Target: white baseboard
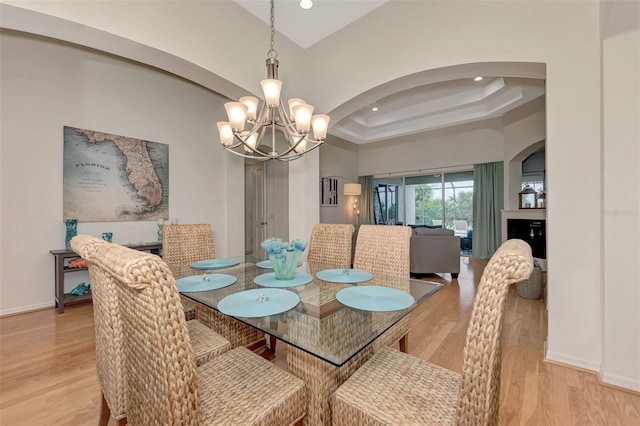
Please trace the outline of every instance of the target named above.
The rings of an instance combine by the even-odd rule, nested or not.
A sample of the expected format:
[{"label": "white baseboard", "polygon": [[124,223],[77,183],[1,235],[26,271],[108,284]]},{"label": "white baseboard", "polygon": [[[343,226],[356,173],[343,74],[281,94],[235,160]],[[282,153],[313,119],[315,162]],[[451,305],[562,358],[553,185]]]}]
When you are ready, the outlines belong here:
[{"label": "white baseboard", "polygon": [[[546,359],[571,366],[572,366],[598,373],[600,370],[600,364],[594,362],[586,359],[580,358],[559,353],[548,350],[546,352]],[[546,344],[545,347],[546,350]]]},{"label": "white baseboard", "polygon": [[598,376],[599,381],[605,384],[632,391],[640,392],[640,380],[609,373],[600,373],[600,366],[590,361],[580,358],[552,352],[547,350],[547,342],[545,339],[543,351],[545,355],[545,359],[550,361],[559,363],[570,367],[574,367],[586,370],[591,371]]},{"label": "white baseboard", "polygon": [[17,314],[24,313],[31,311],[38,310],[46,308],[55,307],[55,303],[48,302],[46,303],[38,304],[34,305],[30,305],[17,308],[13,308],[4,310],[0,310],[0,317]]},{"label": "white baseboard", "polygon": [[608,384],[627,389],[634,390],[632,391],[640,392],[640,380],[636,379],[632,379],[627,377],[609,373],[603,373],[601,378],[602,382]]}]

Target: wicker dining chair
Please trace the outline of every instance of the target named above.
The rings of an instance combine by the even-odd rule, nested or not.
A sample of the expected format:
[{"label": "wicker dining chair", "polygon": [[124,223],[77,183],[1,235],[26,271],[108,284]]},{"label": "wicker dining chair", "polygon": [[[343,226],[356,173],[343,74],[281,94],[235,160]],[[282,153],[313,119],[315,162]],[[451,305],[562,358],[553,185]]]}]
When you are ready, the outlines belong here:
[{"label": "wicker dining chair", "polygon": [[163,244],[162,258],[169,266],[189,264],[193,262],[216,258],[213,232],[209,224],[176,224],[162,226]]},{"label": "wicker dining chair", "polygon": [[[189,264],[197,261],[211,259],[215,258],[215,247],[213,233],[210,224],[168,224],[162,226],[163,243],[162,257],[169,266]],[[181,298],[187,321],[196,318],[196,305],[192,301],[185,297],[181,296]]]},{"label": "wicker dining chair", "polygon": [[505,306],[509,286],[528,277],[534,268],[530,245],[521,240],[511,239],[502,244],[486,266],[478,286],[467,334],[463,358],[462,375],[428,362],[388,348],[382,348],[336,391],[333,398],[333,425],[452,424],[473,426],[498,424],[501,363],[501,338]]},{"label": "wicker dining chair", "polygon": [[[123,327],[115,283],[108,266],[96,261],[99,254],[116,245],[89,235],[78,235],[72,239],[71,244],[74,251],[87,260],[92,288],[92,297],[95,327],[96,367],[98,379],[102,394],[100,417],[100,424],[107,425],[110,416],[121,424],[126,424],[128,393],[124,373],[124,354]],[[187,327],[197,364],[200,365],[231,349],[231,343],[198,321],[192,320],[187,322]]]},{"label": "wicker dining chair", "polygon": [[304,382],[243,347],[236,348],[197,368],[174,277],[166,263],[156,256],[115,245],[106,249],[97,246],[95,263],[103,268],[116,285],[123,325],[124,359],[124,372],[127,382],[129,403],[127,409],[129,423],[139,425],[171,425],[232,424],[255,425],[287,425],[297,422],[304,416],[306,392]]},{"label": "wicker dining chair", "polygon": [[[357,239],[353,268],[368,271],[378,276],[401,277],[410,278],[410,246],[411,228],[406,226],[368,225],[362,225],[359,229]],[[374,343],[374,349],[385,346],[393,346],[399,342],[401,352],[408,352],[408,334],[410,327],[410,317],[406,316],[376,339]],[[373,317],[374,324],[377,317],[384,317],[388,313],[376,313]]]},{"label": "wicker dining chair", "polygon": [[[163,225],[163,260],[171,267],[189,264],[197,261],[215,258],[215,247],[213,233],[210,224],[176,224],[176,225]],[[189,320],[193,317],[223,336],[231,342],[232,348],[249,345],[264,338],[264,334],[253,328],[234,319],[225,316],[214,309],[197,304],[185,297],[180,295],[185,311],[185,315]]]},{"label": "wicker dining chair", "polygon": [[308,249],[308,262],[334,266],[337,268],[350,268],[352,259],[352,242],[354,230],[354,226],[349,224],[337,224],[319,223],[314,225],[312,231]]}]

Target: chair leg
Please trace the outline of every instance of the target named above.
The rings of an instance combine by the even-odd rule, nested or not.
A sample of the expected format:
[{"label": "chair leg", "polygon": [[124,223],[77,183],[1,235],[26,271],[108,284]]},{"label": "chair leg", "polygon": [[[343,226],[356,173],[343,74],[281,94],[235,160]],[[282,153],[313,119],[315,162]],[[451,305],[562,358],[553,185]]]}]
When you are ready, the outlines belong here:
[{"label": "chair leg", "polygon": [[[109,421],[111,416],[109,408],[103,393],[101,391],[101,402],[99,422],[99,426],[108,426]],[[117,426],[125,426],[127,423],[127,417],[117,420]]]},{"label": "chair leg", "polygon": [[109,421],[110,415],[110,410],[107,403],[103,393],[101,391],[101,403],[100,410],[99,425],[102,426],[107,426]]},{"label": "chair leg", "polygon": [[408,349],[408,336],[406,333],[399,341],[400,351],[404,353],[407,353]]},{"label": "chair leg", "polygon": [[269,336],[269,348],[275,355],[276,345],[276,341],[277,341],[275,337],[271,336]]}]

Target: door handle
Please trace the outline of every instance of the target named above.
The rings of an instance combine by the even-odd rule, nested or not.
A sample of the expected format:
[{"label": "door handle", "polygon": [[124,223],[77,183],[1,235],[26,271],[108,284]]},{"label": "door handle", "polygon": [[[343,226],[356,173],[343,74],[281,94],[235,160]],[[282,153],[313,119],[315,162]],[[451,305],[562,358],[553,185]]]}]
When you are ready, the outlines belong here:
[{"label": "door handle", "polygon": [[267,222],[261,222],[258,224],[263,225],[267,225]]}]

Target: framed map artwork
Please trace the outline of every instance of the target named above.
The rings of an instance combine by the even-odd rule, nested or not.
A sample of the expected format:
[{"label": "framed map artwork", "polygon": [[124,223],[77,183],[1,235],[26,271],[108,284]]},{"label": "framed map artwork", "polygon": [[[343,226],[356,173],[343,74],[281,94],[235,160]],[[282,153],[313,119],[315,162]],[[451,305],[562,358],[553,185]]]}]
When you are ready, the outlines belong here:
[{"label": "framed map artwork", "polygon": [[63,193],[63,220],[72,218],[87,222],[116,221],[130,221],[168,219],[169,182],[168,145],[117,135],[65,126],[63,139],[64,144]]},{"label": "framed map artwork", "polygon": [[321,178],[321,186],[320,190],[321,194],[321,206],[338,206],[338,183],[337,179],[333,178]]}]

